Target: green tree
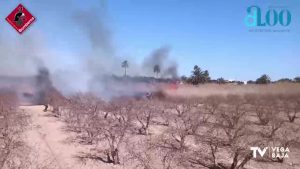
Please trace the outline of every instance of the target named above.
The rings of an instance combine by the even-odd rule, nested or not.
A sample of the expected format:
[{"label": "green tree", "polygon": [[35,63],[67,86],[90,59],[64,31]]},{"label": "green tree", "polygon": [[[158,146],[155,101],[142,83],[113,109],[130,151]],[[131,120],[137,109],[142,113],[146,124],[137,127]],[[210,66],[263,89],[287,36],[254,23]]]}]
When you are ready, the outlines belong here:
[{"label": "green tree", "polygon": [[206,70],[202,73],[204,82],[209,82],[210,80],[210,78],[208,70]]},{"label": "green tree", "polygon": [[284,82],[292,82],[294,80],[287,78],[282,78],[278,80],[277,79],[277,83]]},{"label": "green tree", "polygon": [[255,81],[251,80],[249,80],[248,79],[247,84],[255,84]]},{"label": "green tree", "polygon": [[270,77],[267,75],[265,74],[263,75],[256,80],[256,84],[269,84],[271,81]]},{"label": "green tree", "polygon": [[181,75],[181,81],[186,82],[188,81],[188,78],[187,77],[183,75],[182,77]]},{"label": "green tree", "polygon": [[209,81],[210,79],[209,72],[207,70],[203,71],[201,69],[198,65],[195,65],[194,67],[194,71],[193,69],[192,74],[189,80],[189,82],[193,84],[194,85],[196,85],[200,83],[204,83]]},{"label": "green tree", "polygon": [[225,79],[221,77],[222,78],[218,78],[217,81],[218,84],[225,84],[226,83]]},{"label": "green tree", "polygon": [[294,80],[296,83],[300,83],[300,77],[295,77]]},{"label": "green tree", "polygon": [[158,73],[159,74],[161,70],[160,71],[160,67],[157,63],[157,65],[154,65],[153,70],[156,75],[156,77],[158,77]]},{"label": "green tree", "polygon": [[129,64],[127,60],[126,60],[124,61],[123,61],[121,65],[122,67],[123,68],[124,68],[125,73],[124,71],[124,76],[127,76],[127,69],[129,66]]},{"label": "green tree", "polygon": [[201,72],[202,72],[200,67],[197,65],[195,65],[194,68],[193,72],[192,70],[191,82],[193,85],[197,85],[197,84],[201,83]]}]

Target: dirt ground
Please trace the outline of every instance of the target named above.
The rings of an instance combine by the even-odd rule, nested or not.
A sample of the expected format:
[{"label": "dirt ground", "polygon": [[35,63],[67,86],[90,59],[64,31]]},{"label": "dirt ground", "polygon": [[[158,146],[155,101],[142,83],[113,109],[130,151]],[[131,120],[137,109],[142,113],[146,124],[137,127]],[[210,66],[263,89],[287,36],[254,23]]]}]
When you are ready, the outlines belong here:
[{"label": "dirt ground", "polygon": [[30,155],[38,165],[34,165],[39,167],[36,168],[63,169],[97,169],[101,168],[105,169],[109,169],[124,168],[120,167],[113,166],[109,164],[105,164],[100,162],[90,161],[83,163],[76,158],[76,155],[88,149],[88,148],[70,141],[69,142],[69,138],[72,138],[72,133],[64,131],[64,123],[57,118],[52,116],[50,112],[43,112],[43,106],[23,106],[19,108],[24,110],[31,116],[30,125],[28,131],[25,133],[26,137],[26,143],[31,147],[32,151]]}]

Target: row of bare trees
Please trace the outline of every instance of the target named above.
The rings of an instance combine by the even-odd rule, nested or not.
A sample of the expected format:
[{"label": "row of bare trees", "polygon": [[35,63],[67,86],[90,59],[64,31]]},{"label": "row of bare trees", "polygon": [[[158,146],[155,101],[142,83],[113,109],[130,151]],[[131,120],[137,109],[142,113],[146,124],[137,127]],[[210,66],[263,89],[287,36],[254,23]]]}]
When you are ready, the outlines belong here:
[{"label": "row of bare trees", "polygon": [[26,140],[26,131],[32,129],[30,126],[30,118],[29,113],[25,112],[23,108],[19,108],[19,103],[17,94],[13,91],[9,90],[0,90],[0,169],[50,169],[54,169],[58,168],[54,161],[50,158],[45,159],[41,159],[37,151],[37,147],[31,147]]},{"label": "row of bare trees", "polygon": [[89,153],[83,153],[77,156],[82,159],[91,159],[98,160],[108,163],[119,164],[138,168],[151,169],[162,168],[166,169],[179,168],[237,169],[243,169],[250,160],[277,162],[284,162],[283,158],[275,158],[266,157],[258,159],[252,159],[251,146],[266,146],[271,145],[281,147],[288,147],[297,144],[299,139],[299,123],[296,119],[300,111],[300,95],[268,95],[248,94],[244,96],[237,95],[219,96],[211,96],[204,98],[174,98],[137,100],[129,99],[119,99],[106,102],[90,94],[78,94],[68,99],[59,111],[60,117],[67,122],[68,130],[72,131],[77,133],[77,140],[84,144],[89,144],[93,147]]},{"label": "row of bare trees", "polygon": [[25,146],[22,138],[22,134],[25,129],[27,122],[27,118],[25,114],[18,109],[18,98],[14,92],[6,91],[0,91],[0,169],[5,168],[19,168],[22,164],[24,157]]}]

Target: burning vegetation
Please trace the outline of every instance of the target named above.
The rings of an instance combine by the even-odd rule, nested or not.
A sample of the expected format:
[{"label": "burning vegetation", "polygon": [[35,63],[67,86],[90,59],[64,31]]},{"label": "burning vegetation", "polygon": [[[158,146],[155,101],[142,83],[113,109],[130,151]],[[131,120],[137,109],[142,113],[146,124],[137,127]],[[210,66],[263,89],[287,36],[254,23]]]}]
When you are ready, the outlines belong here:
[{"label": "burning vegetation", "polygon": [[[274,82],[266,73],[254,81],[243,82],[227,80],[223,78],[211,79],[209,70],[202,70],[199,66],[195,65],[189,77],[178,77],[178,65],[171,55],[171,47],[167,46],[156,47],[139,65],[132,60],[117,57],[112,38],[112,32],[105,23],[105,13],[102,7],[96,10],[99,14],[90,11],[68,9],[79,30],[87,37],[90,51],[84,53],[85,57],[78,57],[78,65],[73,65],[66,69],[66,63],[62,63],[60,68],[53,68],[61,62],[63,55],[53,56],[43,55],[51,52],[42,50],[41,43],[32,36],[24,36],[22,43],[7,43],[1,40],[1,60],[9,60],[7,64],[0,64],[0,169],[26,168],[35,169],[43,168],[48,169],[65,168],[58,163],[58,158],[53,158],[56,163],[40,161],[36,162],[23,156],[34,153],[25,142],[24,132],[33,128],[42,128],[42,126],[31,126],[32,119],[21,105],[44,105],[44,111],[42,116],[49,116],[62,123],[64,132],[71,135],[71,143],[83,148],[81,152],[76,152],[71,156],[81,162],[79,166],[85,168],[84,164],[91,162],[106,164],[107,168],[150,169],[237,169],[270,168],[299,168],[300,141],[300,103],[299,76],[292,79],[284,78]],[[277,154],[273,157],[269,155],[254,157],[250,147],[282,147],[292,151]],[[44,140],[47,133],[40,134],[38,129],[38,137]],[[27,53],[24,64],[19,58]]]}]

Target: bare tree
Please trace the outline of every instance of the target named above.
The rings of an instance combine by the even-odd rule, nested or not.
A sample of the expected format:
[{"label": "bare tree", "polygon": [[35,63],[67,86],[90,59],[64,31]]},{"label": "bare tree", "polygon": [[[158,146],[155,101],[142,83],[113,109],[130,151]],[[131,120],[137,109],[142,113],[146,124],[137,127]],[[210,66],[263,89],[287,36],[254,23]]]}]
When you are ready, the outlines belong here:
[{"label": "bare tree", "polygon": [[154,148],[157,151],[161,152],[160,161],[162,161],[166,169],[167,168],[171,168],[175,166],[181,166],[183,162],[187,159],[186,156],[190,150],[190,141],[194,136],[198,129],[201,125],[202,121],[201,120],[199,111],[196,110],[198,103],[193,99],[189,100],[179,99],[172,99],[173,105],[170,102],[169,105],[170,110],[166,112],[169,114],[163,117],[167,117],[169,124],[162,134],[156,137],[152,144]]},{"label": "bare tree", "polygon": [[48,97],[49,102],[48,102],[53,108],[52,112],[53,112],[55,116],[60,117],[61,115],[61,113],[60,108],[68,103],[67,99],[56,89],[53,87],[52,87],[48,89],[48,95],[45,97]]},{"label": "bare tree", "polygon": [[273,116],[274,115],[276,110],[274,107],[276,104],[274,101],[273,97],[275,96],[271,95],[255,95],[251,94],[253,95],[246,95],[247,103],[250,104],[259,121],[259,124],[263,125],[267,125],[269,123],[271,116]]},{"label": "bare tree", "polygon": [[[278,95],[259,95],[247,94],[245,95],[212,96],[200,99],[198,98],[189,99],[185,98],[180,98],[133,100],[129,98],[114,100],[108,102],[104,102],[93,96],[77,96],[70,99],[69,123],[71,127],[75,127],[82,139],[93,146],[91,155],[81,156],[81,158],[91,158],[100,160],[106,163],[121,164],[127,164],[127,160],[131,161],[129,165],[133,165],[137,168],[152,169],[162,168],[167,169],[178,168],[237,169],[243,169],[253,157],[249,145],[263,146],[274,144],[277,146],[288,146],[297,144],[299,127],[294,123],[288,123],[290,126],[285,125],[282,114],[283,110],[282,102],[278,102]],[[268,161],[283,162],[282,158],[275,159],[267,159]],[[223,161],[228,158],[227,162]]]},{"label": "bare tree", "polygon": [[0,95],[0,168],[20,167],[19,165],[17,166],[16,160],[19,161],[22,159],[22,153],[24,149],[24,143],[22,139],[22,133],[25,129],[27,122],[27,116],[17,108],[18,103],[16,93],[6,91],[2,92],[1,90]]},{"label": "bare tree", "polygon": [[295,94],[296,95],[289,95],[281,96],[280,99],[280,106],[282,110],[287,117],[289,121],[290,122],[294,122],[297,117],[297,115],[300,111],[300,100],[299,98],[300,96]]},{"label": "bare tree", "polygon": [[[211,149],[212,154],[216,153],[218,146],[223,148],[227,150],[233,156],[231,165],[226,164],[218,163],[217,168],[232,169],[238,169],[243,168],[246,163],[251,159],[252,152],[250,152],[246,143],[251,144],[249,143],[257,141],[250,139],[251,133],[252,133],[249,126],[248,127],[249,123],[246,118],[248,112],[247,105],[243,97],[235,95],[228,95],[224,101],[225,104],[221,107],[215,116],[215,123],[212,130],[216,130],[217,134],[211,135],[211,138],[208,139]],[[214,162],[212,167],[216,167],[216,163]],[[212,155],[213,158],[216,155]]]},{"label": "bare tree", "polygon": [[104,139],[109,146],[108,150],[105,152],[107,156],[107,162],[110,162],[114,164],[120,164],[120,158],[119,153],[121,144],[124,143],[124,139],[130,128],[132,124],[132,117],[129,112],[131,112],[133,106],[131,102],[128,102],[124,103],[111,103],[114,108],[114,109],[111,113],[111,115],[105,119],[101,127],[100,128],[100,132],[101,132]]},{"label": "bare tree", "polygon": [[128,140],[127,139],[126,145],[126,149],[128,153],[128,157],[127,157],[126,161],[131,161],[129,162],[133,163],[135,168],[152,169],[156,169],[158,165],[155,166],[153,165],[155,157],[153,155],[154,152],[151,149],[151,140],[147,139],[141,139],[141,140],[136,142]]},{"label": "bare tree", "polygon": [[149,133],[149,126],[153,124],[153,120],[157,114],[157,113],[159,110],[159,103],[155,100],[142,100],[137,102],[136,102],[132,113],[133,113],[138,124],[138,133],[144,135],[150,134]]},{"label": "bare tree", "polygon": [[86,94],[79,94],[72,96],[69,100],[67,112],[64,118],[68,125],[70,131],[71,130],[77,132],[80,134],[79,138],[81,138],[81,142],[91,144],[97,140],[94,139],[98,136],[98,132],[95,127],[96,126],[98,125],[98,121],[101,122],[100,116],[104,113],[100,110],[104,107],[105,103],[100,99],[89,93]]},{"label": "bare tree", "polygon": [[205,98],[204,103],[204,107],[206,111],[212,114],[214,114],[216,110],[217,110],[220,105],[222,101],[222,97],[220,96],[213,95],[211,96],[207,96],[209,97]]}]

